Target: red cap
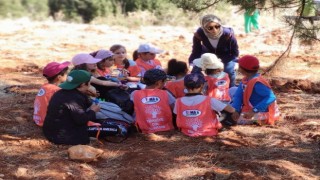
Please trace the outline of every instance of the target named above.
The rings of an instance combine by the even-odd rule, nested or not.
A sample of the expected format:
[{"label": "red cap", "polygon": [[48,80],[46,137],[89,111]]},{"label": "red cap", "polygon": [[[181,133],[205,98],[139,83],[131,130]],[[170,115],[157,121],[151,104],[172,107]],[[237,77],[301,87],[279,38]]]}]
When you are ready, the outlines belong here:
[{"label": "red cap", "polygon": [[62,71],[62,70],[70,65],[70,63],[71,62],[67,61],[62,63],[54,62],[49,63],[44,67],[43,71],[43,75],[46,77],[52,77],[56,75]]},{"label": "red cap", "polygon": [[238,61],[240,67],[247,70],[258,70],[259,68],[259,61],[256,57],[249,55],[244,55],[246,56],[241,57]]}]

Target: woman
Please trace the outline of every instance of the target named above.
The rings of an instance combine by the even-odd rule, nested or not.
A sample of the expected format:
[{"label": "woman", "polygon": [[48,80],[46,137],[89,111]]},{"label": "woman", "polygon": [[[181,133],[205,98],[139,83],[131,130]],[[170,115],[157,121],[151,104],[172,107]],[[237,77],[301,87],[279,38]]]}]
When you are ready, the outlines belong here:
[{"label": "woman", "polygon": [[[234,68],[236,60],[239,54],[237,41],[234,35],[232,28],[223,27],[221,24],[221,21],[217,16],[209,14],[202,17],[201,20],[201,27],[194,33],[192,51],[191,55],[189,57],[189,64],[191,64],[194,59],[200,58],[202,54],[207,53],[212,53],[216,55],[220,59],[221,59],[224,65],[224,72],[228,73],[230,80],[230,87],[235,86],[236,74]],[[202,70],[197,67],[196,66],[191,72],[198,72]]]}]

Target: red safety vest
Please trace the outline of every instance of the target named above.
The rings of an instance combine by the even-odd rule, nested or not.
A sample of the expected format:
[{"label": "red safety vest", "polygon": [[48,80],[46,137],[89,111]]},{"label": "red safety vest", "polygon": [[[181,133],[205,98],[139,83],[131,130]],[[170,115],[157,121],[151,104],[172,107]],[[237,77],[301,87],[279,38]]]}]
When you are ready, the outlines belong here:
[{"label": "red safety vest", "polygon": [[111,75],[111,69],[110,68],[106,68],[104,71],[97,68],[98,69],[96,69],[98,74],[103,77],[110,75]]},{"label": "red safety vest", "polygon": [[[260,82],[271,89],[271,87],[267,81],[259,75],[259,76],[252,79],[248,81],[246,81],[245,77],[243,80],[242,78],[242,83],[246,86],[244,90],[243,99],[243,103],[244,105],[242,109],[242,113],[243,111],[244,113],[252,110],[253,108],[249,100],[253,90],[253,88],[256,82]],[[275,100],[274,102],[269,105],[268,108],[268,112],[259,112],[256,117],[258,121],[263,120],[265,120],[265,123],[268,124],[273,125],[276,120],[279,120],[280,114],[280,112],[277,104]]]},{"label": "red safety vest", "polygon": [[220,78],[215,78],[210,76],[206,76],[205,78],[207,81],[208,86],[207,95],[213,98],[217,99],[221,101],[229,102],[231,99],[229,93],[229,89],[230,81],[229,77],[227,73],[225,73],[225,76]]},{"label": "red safety vest", "polygon": [[33,119],[36,124],[42,127],[43,125],[44,120],[46,116],[47,108],[50,100],[54,93],[61,89],[56,85],[47,83],[43,85],[42,85],[35,99],[34,104],[34,108]]},{"label": "red safety vest", "polygon": [[140,130],[144,133],[152,133],[162,131],[168,131],[173,129],[172,116],[171,109],[169,103],[169,99],[167,91],[158,89],[145,89],[141,90],[134,91],[134,109],[136,113],[136,124]]},{"label": "red safety vest", "polygon": [[158,66],[162,67],[160,61],[156,59],[152,60],[149,61],[153,61],[153,64],[151,64],[147,63],[140,58],[139,58],[135,61],[137,65],[138,66],[144,70],[147,71],[147,70],[156,68]]},{"label": "red safety vest", "polygon": [[181,130],[181,132],[189,136],[195,137],[200,136],[213,136],[218,134],[218,129],[222,127],[219,121],[218,120],[216,113],[211,109],[210,100],[211,102],[211,97],[206,97],[206,99],[202,102],[196,105],[190,106],[184,105],[181,100],[181,98],[177,99],[176,103],[177,119],[177,125]]},{"label": "red safety vest", "polygon": [[182,78],[181,80],[175,81],[168,81],[165,86],[176,98],[179,98],[185,96],[185,94],[184,89],[185,89],[184,85],[184,81]]}]

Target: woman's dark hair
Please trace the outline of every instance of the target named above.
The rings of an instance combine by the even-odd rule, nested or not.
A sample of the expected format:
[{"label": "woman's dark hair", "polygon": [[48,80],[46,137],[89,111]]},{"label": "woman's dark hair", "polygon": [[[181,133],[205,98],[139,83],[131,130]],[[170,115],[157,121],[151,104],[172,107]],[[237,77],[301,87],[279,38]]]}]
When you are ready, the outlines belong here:
[{"label": "woman's dark hair", "polygon": [[181,74],[186,74],[188,68],[186,63],[182,61],[178,61],[177,59],[171,59],[168,61],[168,65],[167,74],[171,76],[175,76]]},{"label": "woman's dark hair", "polygon": [[46,78],[50,84],[51,83],[59,76],[59,75],[64,76],[67,72],[69,68],[67,67],[64,68],[64,69],[54,76],[50,77],[46,77]]},{"label": "woman's dark hair", "polygon": [[[115,44],[110,47],[110,52],[111,50],[114,54],[115,52],[115,51],[121,48],[122,48],[127,52],[126,48],[122,45],[118,44]],[[124,68],[127,69],[129,68],[130,64],[127,58],[126,57],[123,61],[124,65]]]}]

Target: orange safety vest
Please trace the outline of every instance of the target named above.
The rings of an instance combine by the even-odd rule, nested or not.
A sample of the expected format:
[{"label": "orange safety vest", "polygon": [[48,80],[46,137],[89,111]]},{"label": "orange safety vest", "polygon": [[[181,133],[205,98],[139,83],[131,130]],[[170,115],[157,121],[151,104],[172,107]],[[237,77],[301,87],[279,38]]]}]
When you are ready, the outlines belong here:
[{"label": "orange safety vest", "polygon": [[146,71],[150,69],[154,69],[155,68],[158,66],[162,67],[160,61],[156,59],[152,60],[149,61],[153,61],[153,64],[151,64],[147,63],[140,58],[139,58],[135,61],[137,65],[138,66]]},{"label": "orange safety vest", "polygon": [[[141,69],[136,65],[130,65],[127,70],[129,71],[131,77],[136,77],[141,73]],[[124,67],[124,65],[117,65],[115,66],[119,69],[123,69]]]},{"label": "orange safety vest", "polygon": [[181,80],[173,81],[168,81],[165,86],[176,98],[179,98],[185,96],[185,92],[184,91],[185,87],[184,86],[184,82],[183,77]]},{"label": "orange safety vest", "polygon": [[34,104],[34,110],[33,119],[34,121],[37,125],[42,127],[45,119],[48,105],[50,100],[54,93],[61,89],[56,85],[47,83],[43,85],[42,85],[35,99]]},{"label": "orange safety vest", "polygon": [[97,73],[101,76],[105,77],[106,76],[111,75],[111,69],[110,68],[106,68],[104,71],[97,68],[96,71],[97,69]]},{"label": "orange safety vest", "polygon": [[[243,80],[242,78],[242,83],[246,86],[244,90],[243,99],[243,103],[244,105],[242,109],[242,113],[243,111],[244,113],[252,110],[253,108],[249,100],[253,90],[253,88],[256,82],[260,82],[271,89],[271,87],[267,81],[259,75],[259,76],[252,79],[248,81],[246,81],[245,77]],[[276,120],[279,120],[280,114],[280,112],[277,104],[275,100],[274,102],[269,105],[268,108],[268,112],[259,112],[255,117],[258,121],[265,120],[265,123],[268,124],[273,125]]]},{"label": "orange safety vest", "polygon": [[205,97],[207,98],[203,102],[196,105],[190,106],[184,105],[181,100],[181,98],[177,99],[176,104],[177,118],[176,122],[177,122],[178,129],[179,127],[183,133],[189,136],[195,137],[200,136],[213,136],[218,134],[218,129],[222,127],[221,123],[219,122],[216,114],[211,108],[211,97]]},{"label": "orange safety vest", "polygon": [[213,98],[217,99],[221,101],[229,102],[231,99],[229,93],[229,87],[230,81],[229,77],[227,73],[225,73],[225,76],[220,78],[215,78],[210,76],[206,76],[205,78],[207,81],[208,86],[207,95]]},{"label": "orange safety vest", "polygon": [[173,129],[172,114],[171,109],[169,103],[169,99],[167,91],[158,89],[145,89],[141,90],[134,91],[134,109],[136,113],[136,124],[140,130],[144,133],[152,133],[162,131],[167,131]]}]

